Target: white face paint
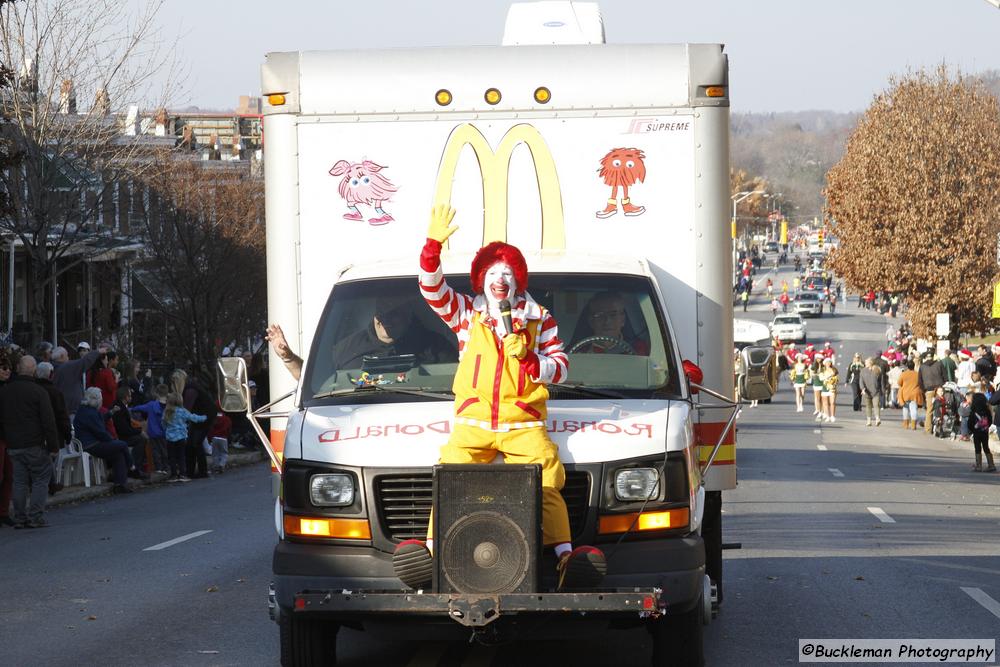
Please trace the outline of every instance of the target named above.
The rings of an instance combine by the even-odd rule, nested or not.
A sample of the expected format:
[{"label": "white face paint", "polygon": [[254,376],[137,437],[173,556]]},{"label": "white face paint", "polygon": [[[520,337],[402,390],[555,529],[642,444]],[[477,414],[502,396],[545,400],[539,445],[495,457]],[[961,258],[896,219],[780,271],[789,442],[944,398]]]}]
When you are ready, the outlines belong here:
[{"label": "white face paint", "polygon": [[517,287],[513,269],[505,263],[499,262],[488,269],[484,277],[483,292],[490,306],[494,307],[501,301],[505,299],[512,300],[517,291]]}]

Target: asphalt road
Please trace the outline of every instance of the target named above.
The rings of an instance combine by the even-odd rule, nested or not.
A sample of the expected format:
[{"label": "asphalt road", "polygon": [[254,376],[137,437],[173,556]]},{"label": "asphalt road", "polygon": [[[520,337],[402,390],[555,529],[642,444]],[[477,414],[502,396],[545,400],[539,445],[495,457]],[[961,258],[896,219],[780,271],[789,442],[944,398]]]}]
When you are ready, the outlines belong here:
[{"label": "asphalt road", "polygon": [[[771,665],[796,663],[799,638],[996,638],[1000,632],[1000,476],[971,472],[971,447],[900,429],[899,413],[889,412],[880,428],[868,428],[842,396],[836,424],[816,424],[808,413],[795,413],[791,390],[785,381],[773,403],[746,410],[739,421],[739,488],[724,495],[724,541],[742,543],[742,549],[725,552],[726,599],[720,617],[704,631],[708,665]],[[214,479],[147,489],[127,497],[111,497],[50,511],[51,528],[32,531],[0,530],[0,665],[277,665],[278,629],[266,616],[265,597],[275,536],[267,466],[255,464]],[[562,642],[520,642],[490,647],[462,642],[402,642],[342,629],[339,640],[341,665],[648,665],[650,643],[644,630],[592,632],[582,636]],[[810,340],[830,339],[844,360],[856,351],[868,354],[881,346],[884,318],[859,311],[851,300],[833,317],[810,320]],[[751,306],[750,317],[771,319],[762,298]]]}]

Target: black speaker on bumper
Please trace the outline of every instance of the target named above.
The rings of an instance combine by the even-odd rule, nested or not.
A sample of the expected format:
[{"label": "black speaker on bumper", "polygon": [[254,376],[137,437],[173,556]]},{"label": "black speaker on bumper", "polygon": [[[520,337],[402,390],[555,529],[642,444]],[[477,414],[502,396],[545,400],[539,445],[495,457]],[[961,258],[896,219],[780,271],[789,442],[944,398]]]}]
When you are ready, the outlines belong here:
[{"label": "black speaker on bumper", "polygon": [[434,466],[434,545],[435,557],[434,590],[443,593],[533,593],[538,591],[538,566],[541,544],[541,470],[539,465],[495,465],[460,464]]}]

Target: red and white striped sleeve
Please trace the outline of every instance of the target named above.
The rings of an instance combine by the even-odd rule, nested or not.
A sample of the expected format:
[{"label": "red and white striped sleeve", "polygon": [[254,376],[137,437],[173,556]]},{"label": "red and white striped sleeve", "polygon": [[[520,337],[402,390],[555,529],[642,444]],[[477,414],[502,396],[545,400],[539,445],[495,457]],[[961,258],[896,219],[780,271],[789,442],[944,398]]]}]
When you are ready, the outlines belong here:
[{"label": "red and white striped sleeve", "polygon": [[536,341],[534,353],[537,357],[537,366],[531,363],[531,375],[536,382],[557,384],[565,381],[568,375],[568,359],[564,350],[564,345],[558,335],[558,326],[554,317],[546,310],[543,315],[540,332]]},{"label": "red and white striped sleeve", "polygon": [[440,263],[441,242],[428,238],[420,256],[420,270],[418,279],[420,291],[426,302],[454,333],[458,334],[462,327],[463,317],[472,310],[472,298],[457,292],[448,285],[444,278]]}]

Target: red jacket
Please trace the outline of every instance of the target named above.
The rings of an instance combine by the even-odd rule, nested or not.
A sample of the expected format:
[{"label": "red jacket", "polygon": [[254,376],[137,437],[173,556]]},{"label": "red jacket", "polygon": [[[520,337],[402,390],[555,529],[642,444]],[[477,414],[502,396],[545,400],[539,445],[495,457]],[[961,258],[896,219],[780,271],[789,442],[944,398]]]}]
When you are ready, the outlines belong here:
[{"label": "red jacket", "polygon": [[102,393],[102,408],[109,411],[113,406],[116,400],[116,394],[118,387],[111,368],[100,368],[92,370],[88,373],[87,382],[87,387],[97,387],[101,389]]}]

